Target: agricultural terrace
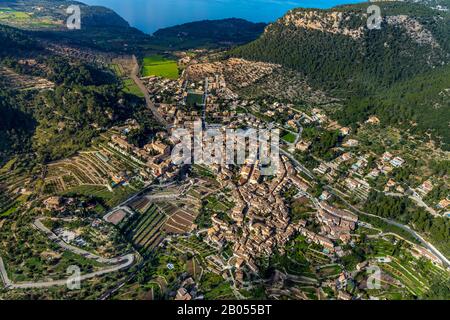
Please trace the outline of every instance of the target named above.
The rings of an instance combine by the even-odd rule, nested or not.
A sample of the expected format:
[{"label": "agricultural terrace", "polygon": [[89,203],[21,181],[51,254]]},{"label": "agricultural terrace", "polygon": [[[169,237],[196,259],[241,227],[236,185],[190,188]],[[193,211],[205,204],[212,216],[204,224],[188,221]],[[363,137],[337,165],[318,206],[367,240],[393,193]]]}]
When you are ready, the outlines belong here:
[{"label": "agricultural terrace", "polygon": [[30,16],[31,15],[25,12],[22,12],[7,8],[0,8],[0,20],[11,20],[24,19],[28,19]]},{"label": "agricultural terrace", "polygon": [[178,67],[176,61],[174,60],[167,59],[162,56],[158,55],[152,55],[154,56],[145,57],[143,60],[142,73],[142,77],[155,76],[171,79],[178,79],[179,75]]},{"label": "agricultural terrace", "polygon": [[24,91],[31,90],[44,90],[51,89],[55,86],[53,82],[43,78],[32,76],[19,74],[8,68],[0,67],[0,84],[5,85],[12,89]]},{"label": "agricultural terrace", "polygon": [[[201,178],[203,179],[195,179],[189,183],[181,186],[173,187],[168,187],[163,190],[147,195],[146,198],[156,204],[158,207],[168,218],[162,230],[169,234],[184,234],[190,232],[196,227],[195,222],[199,214],[202,207],[202,198],[206,197],[212,192],[216,192],[219,187],[218,183],[213,180]],[[142,201],[142,205],[148,206],[148,203]]]},{"label": "agricultural terrace", "polygon": [[217,254],[217,250],[206,243],[197,237],[193,236],[187,238],[181,237],[171,238],[170,245],[180,252],[189,252],[198,258],[198,260],[202,265],[206,265],[206,258],[212,255]]},{"label": "agricultural terrace", "polygon": [[126,72],[122,64],[118,63],[114,63],[110,65],[110,67],[113,71],[117,77],[122,78],[127,76]]},{"label": "agricultural terrace", "polygon": [[126,93],[137,96],[141,98],[144,98],[144,93],[143,93],[132,79],[124,79],[123,82],[124,87],[123,91]]},{"label": "agricultural terrace", "polygon": [[134,284],[125,284],[117,293],[113,298],[115,299],[119,298],[126,299],[134,298],[147,299],[158,299],[167,298],[167,293],[178,290],[180,281],[188,276],[193,278],[197,284],[202,294],[205,293],[208,299],[234,299],[235,297],[229,283],[220,276],[208,271],[206,262],[202,260],[198,252],[205,256],[214,251],[199,239],[193,237],[184,239],[182,244],[179,237],[172,238],[161,246],[155,249],[153,253],[149,258],[148,264],[138,273],[137,277],[138,285]]},{"label": "agricultural terrace", "polygon": [[128,94],[134,95],[144,99],[144,95],[143,93],[136,84],[129,76],[131,72],[133,67],[131,59],[119,58],[113,59],[113,63],[108,66],[114,73],[122,82],[123,87],[123,91]]},{"label": "agricultural terrace", "polygon": [[188,195],[196,199],[201,200],[200,214],[197,215],[195,222],[200,229],[210,227],[211,225],[211,216],[218,214],[219,218],[222,219],[227,220],[228,215],[226,214],[236,205],[229,201],[231,195],[225,190],[221,190],[219,184],[214,180],[210,178],[201,178],[199,183],[196,183],[195,187],[188,191]]},{"label": "agricultural terrace", "polygon": [[195,220],[199,212],[200,206],[201,204],[198,200],[190,198],[186,198],[181,201],[169,202],[162,202],[158,203],[158,207],[169,217],[163,228],[164,231],[170,234],[184,234],[189,232],[193,230]]},{"label": "agricultural terrace", "polygon": [[199,261],[198,257],[194,256],[186,262],[186,270],[191,277],[196,281],[199,281],[201,278],[204,271],[204,270]]},{"label": "agricultural terrace", "polygon": [[385,237],[368,241],[372,250],[369,258],[375,259],[380,257],[385,258],[391,262],[377,263],[377,266],[381,268],[384,277],[382,281],[384,286],[383,290],[372,290],[370,294],[379,298],[401,299],[417,297],[421,297],[429,290],[432,283],[438,279],[443,282],[450,281],[449,274],[442,268],[433,264],[432,262],[425,258],[418,259],[412,256],[410,249],[411,245],[390,236]]},{"label": "agricultural terrace", "polygon": [[7,163],[0,169],[0,218],[8,216],[16,212],[19,207],[27,201],[31,190],[22,189],[26,186],[29,186],[30,179],[17,173],[12,169],[16,159],[12,159]]},{"label": "agricultural terrace", "polygon": [[144,255],[148,255],[154,249],[165,239],[161,229],[167,218],[156,205],[152,204],[147,209],[136,214],[123,225],[121,226],[123,235]]},{"label": "agricultural terrace", "polygon": [[150,200],[149,199],[145,197],[141,197],[134,200],[128,204],[133,210],[138,212],[142,214],[146,213],[152,204]]},{"label": "agricultural terrace", "polygon": [[65,195],[70,194],[91,195],[104,199],[107,205],[111,207],[125,199],[131,194],[139,190],[132,185],[140,183],[141,179],[139,172],[144,169],[141,165],[135,162],[108,146],[104,145],[100,145],[97,149],[87,152],[82,152],[77,156],[57,162],[48,165],[43,187],[44,194],[61,194]]},{"label": "agricultural terrace", "polygon": [[195,178],[193,182],[193,186],[187,193],[187,195],[193,197],[197,199],[202,200],[211,195],[219,191],[221,188],[220,184],[215,180],[212,178],[208,176],[201,176],[203,177]]},{"label": "agricultural terrace", "polygon": [[125,237],[139,250],[145,255],[150,253],[163,241],[167,234],[176,235],[185,234],[192,231],[196,227],[194,223],[200,211],[201,205],[201,200],[191,194],[207,196],[211,192],[211,188],[214,184],[207,180],[197,180],[193,183],[177,187],[167,187],[162,191],[158,191],[136,199],[127,204],[137,213],[119,225]]}]

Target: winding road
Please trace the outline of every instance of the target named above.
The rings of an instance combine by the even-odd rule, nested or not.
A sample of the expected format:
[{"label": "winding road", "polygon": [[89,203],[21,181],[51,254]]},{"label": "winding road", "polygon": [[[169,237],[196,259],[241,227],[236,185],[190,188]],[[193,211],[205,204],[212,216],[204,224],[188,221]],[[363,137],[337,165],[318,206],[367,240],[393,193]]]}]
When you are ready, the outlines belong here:
[{"label": "winding road", "polygon": [[380,219],[385,222],[400,228],[410,234],[416,239],[421,242],[423,246],[424,246],[439,258],[446,267],[450,270],[450,262],[438,249],[421,237],[418,233],[413,230],[408,226],[399,223],[395,221],[361,211],[349,203],[336,192],[333,188],[328,186],[327,189],[342,201],[350,208],[357,213],[360,214]]},{"label": "winding road", "polygon": [[[408,226],[399,223],[395,221],[374,215],[361,211],[349,203],[343,198],[342,198],[336,190],[330,186],[325,187],[332,193],[340,199],[350,208],[354,211],[359,214],[368,216],[378,218],[387,223],[398,227],[412,235],[416,239],[424,246],[434,254],[440,259],[447,269],[450,269],[450,262],[445,255],[440,252],[437,248],[427,241],[420,235]],[[312,179],[315,179],[314,175],[297,161],[292,154],[280,148],[280,152],[291,160],[297,168],[304,172],[306,175]],[[308,196],[317,206],[318,204],[317,199],[308,194]]]},{"label": "winding road", "polygon": [[[65,250],[70,251],[76,254],[103,264],[107,264],[112,266],[80,276],[79,280],[82,281],[101,276],[109,273],[116,272],[129,267],[135,262],[135,254],[128,254],[118,258],[107,259],[66,243],[50,230],[43,225],[41,221],[43,218],[35,220],[33,224],[34,227],[46,234],[48,238]],[[56,286],[63,286],[67,285],[71,278],[61,280],[57,280],[37,282],[25,282],[15,283],[9,279],[5,265],[2,258],[0,256],[0,277],[6,289],[19,289],[46,288]]]}]

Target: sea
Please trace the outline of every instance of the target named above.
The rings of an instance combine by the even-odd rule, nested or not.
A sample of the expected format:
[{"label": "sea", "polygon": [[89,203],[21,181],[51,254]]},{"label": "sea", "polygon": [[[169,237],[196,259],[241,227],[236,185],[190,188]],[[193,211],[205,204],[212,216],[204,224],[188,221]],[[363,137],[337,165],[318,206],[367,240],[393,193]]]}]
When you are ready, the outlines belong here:
[{"label": "sea", "polygon": [[184,23],[209,19],[209,20],[231,18],[242,18],[254,22],[272,22],[283,16],[290,9],[299,7],[308,8],[330,8],[337,5],[364,2],[360,0],[78,0],[84,3],[91,5],[98,5],[107,7],[114,10],[133,26],[146,33],[151,34],[159,29]]}]

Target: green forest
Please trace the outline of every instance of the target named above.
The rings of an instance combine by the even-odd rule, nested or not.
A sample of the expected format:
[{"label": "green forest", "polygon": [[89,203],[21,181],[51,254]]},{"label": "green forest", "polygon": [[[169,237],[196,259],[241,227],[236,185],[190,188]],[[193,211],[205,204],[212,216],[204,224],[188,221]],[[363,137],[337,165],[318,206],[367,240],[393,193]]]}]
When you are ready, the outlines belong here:
[{"label": "green forest", "polygon": [[[0,163],[5,162],[12,154],[35,152],[37,162],[44,163],[72,155],[79,150],[90,145],[92,139],[104,130],[121,121],[128,119],[142,104],[140,100],[123,92],[121,83],[111,71],[98,68],[83,62],[55,55],[39,46],[32,38],[21,31],[1,26],[0,35],[2,41],[9,45],[0,49],[0,66],[6,67],[19,74],[25,74],[45,78],[55,83],[55,89],[43,91],[19,91],[9,87],[7,82],[0,85]],[[19,63],[20,59],[32,59],[37,62],[34,66]]]},{"label": "green forest", "polygon": [[[384,22],[381,30],[370,30],[365,28],[366,20],[362,14],[364,6],[358,5],[341,7],[350,18],[344,20],[339,27],[354,29],[362,27],[363,33],[360,39],[341,34],[297,27],[293,24],[287,24],[282,20],[269,26],[263,36],[255,41],[231,51],[230,55],[254,60],[278,63],[288,68],[297,70],[314,86],[325,90],[336,96],[344,99],[344,109],[335,116],[346,125],[354,125],[366,119],[368,115],[375,114],[381,117],[386,125],[397,125],[421,133],[430,131],[443,143],[443,149],[450,149],[450,132],[448,125],[450,119],[449,104],[449,69],[448,65],[450,54],[450,14],[434,10],[419,4],[403,3],[380,3],[384,15],[406,14],[429,30],[437,44],[433,45],[412,40],[406,29],[397,25]],[[306,11],[308,9],[296,9],[292,12]],[[322,9],[321,14],[326,15],[328,11]]]},{"label": "green forest", "polygon": [[409,198],[403,197],[395,197],[387,196],[380,192],[372,191],[369,195],[364,207],[364,210],[369,213],[385,218],[392,219],[411,226],[415,230],[427,236],[438,248],[442,249],[444,254],[450,255],[450,220],[445,217],[434,217],[423,209],[416,206]]}]

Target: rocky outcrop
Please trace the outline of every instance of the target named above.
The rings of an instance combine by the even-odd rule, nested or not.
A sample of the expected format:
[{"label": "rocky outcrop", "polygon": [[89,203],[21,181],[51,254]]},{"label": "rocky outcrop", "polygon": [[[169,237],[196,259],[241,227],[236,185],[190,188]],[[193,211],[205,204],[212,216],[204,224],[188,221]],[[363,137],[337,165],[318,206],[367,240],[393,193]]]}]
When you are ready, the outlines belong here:
[{"label": "rocky outcrop", "polygon": [[[363,26],[352,28],[349,22],[356,16],[352,13],[348,13],[339,11],[335,11],[327,12],[329,11],[312,10],[308,11],[300,10],[292,10],[278,21],[286,26],[294,26],[300,29],[315,30],[337,34],[342,34],[357,39],[361,38],[363,36],[364,30]],[[362,21],[362,15],[357,18]]]}]

